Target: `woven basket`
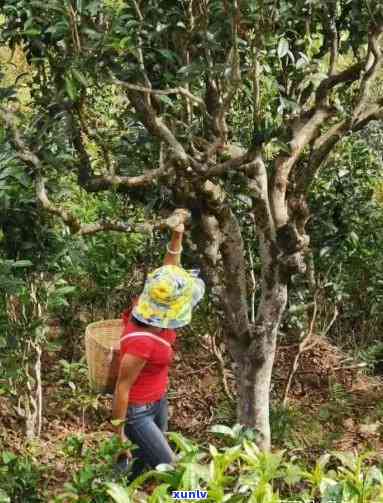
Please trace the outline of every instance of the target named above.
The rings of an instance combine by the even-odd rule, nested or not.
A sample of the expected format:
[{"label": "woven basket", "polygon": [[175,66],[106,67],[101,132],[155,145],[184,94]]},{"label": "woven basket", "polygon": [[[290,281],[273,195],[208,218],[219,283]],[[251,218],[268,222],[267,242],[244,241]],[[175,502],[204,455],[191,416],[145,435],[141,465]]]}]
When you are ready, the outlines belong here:
[{"label": "woven basket", "polygon": [[113,393],[118,372],[120,341],[122,330],[122,319],[112,319],[91,323],[86,327],[85,340],[86,355],[90,385],[93,390],[99,393]]}]

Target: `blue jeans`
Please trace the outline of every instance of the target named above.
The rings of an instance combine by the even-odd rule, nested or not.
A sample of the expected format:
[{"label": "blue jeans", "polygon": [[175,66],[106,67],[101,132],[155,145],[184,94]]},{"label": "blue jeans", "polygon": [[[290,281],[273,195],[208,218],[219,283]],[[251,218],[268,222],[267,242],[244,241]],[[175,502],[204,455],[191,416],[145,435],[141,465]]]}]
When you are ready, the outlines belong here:
[{"label": "blue jeans", "polygon": [[174,454],[169,445],[164,435],[167,429],[168,421],[168,411],[167,400],[166,397],[158,401],[142,405],[128,405],[127,418],[124,429],[125,435],[139,448],[133,451],[133,463],[131,475],[129,476],[130,480],[134,480],[148,466],[152,468],[162,463],[171,463],[174,459]]}]

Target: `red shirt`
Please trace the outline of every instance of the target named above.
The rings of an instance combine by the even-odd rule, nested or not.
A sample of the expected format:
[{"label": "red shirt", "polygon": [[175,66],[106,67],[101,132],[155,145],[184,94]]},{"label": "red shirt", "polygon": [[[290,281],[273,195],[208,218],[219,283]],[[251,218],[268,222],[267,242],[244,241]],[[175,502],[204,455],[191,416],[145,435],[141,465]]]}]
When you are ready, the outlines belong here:
[{"label": "red shirt", "polygon": [[[120,359],[126,353],[134,355],[147,360],[147,361],[130,390],[129,399],[129,403],[134,404],[143,404],[156,401],[161,399],[167,391],[169,366],[173,358],[173,349],[167,345],[153,338],[143,335],[126,338],[120,342]],[[124,314],[124,327],[121,338],[133,332],[151,332],[144,327],[135,324],[128,314]],[[170,344],[174,343],[176,336],[175,330],[165,329],[159,333],[154,335]]]}]

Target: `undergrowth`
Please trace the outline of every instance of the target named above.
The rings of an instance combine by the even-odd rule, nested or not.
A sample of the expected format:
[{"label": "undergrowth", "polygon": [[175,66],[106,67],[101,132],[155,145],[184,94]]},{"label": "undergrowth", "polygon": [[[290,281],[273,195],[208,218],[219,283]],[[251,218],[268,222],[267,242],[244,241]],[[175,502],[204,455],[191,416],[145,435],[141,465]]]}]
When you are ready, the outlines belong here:
[{"label": "undergrowth", "polygon": [[[47,501],[54,503],[114,503],[133,503],[139,501],[151,503],[165,503],[173,501],[172,491],[207,491],[207,502],[232,503],[260,503],[305,502],[310,501],[326,503],[377,503],[383,501],[383,475],[381,462],[373,452],[359,454],[331,451],[319,456],[312,464],[292,449],[261,452],[256,445],[257,437],[256,432],[237,425],[231,428],[223,425],[215,425],[212,430],[218,441],[202,446],[177,433],[168,433],[177,454],[177,462],[173,465],[160,465],[154,470],[149,470],[128,486],[123,475],[116,473],[114,466],[117,454],[125,447],[117,437],[102,440],[97,445],[87,446],[83,435],[70,435],[61,445],[60,452],[67,469],[73,471],[71,478],[62,488],[51,489],[49,494],[41,489],[41,480],[44,468],[31,458],[19,456],[9,452],[3,452],[0,461],[0,503],[36,503]],[[146,492],[148,482],[152,484],[152,495]],[[286,418],[281,422],[286,425]]]}]

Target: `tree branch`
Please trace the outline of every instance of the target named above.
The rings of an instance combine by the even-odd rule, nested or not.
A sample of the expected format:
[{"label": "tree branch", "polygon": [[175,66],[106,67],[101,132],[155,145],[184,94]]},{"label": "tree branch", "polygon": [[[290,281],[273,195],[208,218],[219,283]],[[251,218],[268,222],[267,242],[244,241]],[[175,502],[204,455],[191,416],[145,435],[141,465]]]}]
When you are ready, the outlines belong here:
[{"label": "tree branch", "polygon": [[235,334],[238,339],[244,341],[248,339],[250,331],[250,326],[248,313],[247,292],[246,275],[245,252],[243,240],[240,227],[237,219],[229,207],[225,207],[215,214],[219,223],[223,238],[220,249],[224,266],[223,268],[225,280],[226,297],[229,301],[234,318]]},{"label": "tree branch", "polygon": [[168,95],[179,94],[183,96],[188,100],[194,103],[200,107],[205,114],[209,115],[207,111],[206,105],[203,99],[198,97],[194,95],[187,89],[183,87],[179,86],[179,87],[162,90],[158,90],[133,84],[113,78],[112,83],[116,85],[119,85],[128,89],[135,91],[157,95]]},{"label": "tree branch", "polygon": [[383,97],[374,103],[369,106],[366,106],[364,110],[359,115],[355,122],[353,123],[352,130],[357,131],[364,128],[369,122],[376,120],[383,120]]},{"label": "tree branch", "polygon": [[68,112],[69,119],[70,123],[70,129],[71,139],[75,149],[79,157],[78,176],[78,181],[81,186],[86,186],[87,182],[93,175],[92,167],[90,158],[84,144],[80,122],[83,128],[85,128],[85,121],[83,121],[81,111],[81,104],[78,108],[79,122],[76,117],[73,110],[69,111]]},{"label": "tree branch", "polygon": [[289,156],[283,155],[278,157],[275,162],[275,173],[272,186],[271,201],[271,208],[277,227],[284,225],[287,221],[288,217],[286,199],[286,193],[289,175],[293,167],[304,149],[313,139],[317,133],[318,129],[322,124],[324,120],[334,114],[335,110],[324,106],[320,106],[309,113],[307,121],[302,117],[298,119],[292,125],[293,136],[289,145],[291,153]]},{"label": "tree branch", "polygon": [[143,97],[148,94],[140,91],[128,90],[128,95],[137,112],[141,114],[141,119],[146,128],[152,135],[165,142],[170,148],[181,165],[182,167],[186,167],[191,164],[195,165],[195,162],[189,157],[181,143],[176,138],[172,131],[167,126],[162,119],[156,113],[152,106]]},{"label": "tree branch", "polygon": [[321,82],[316,92],[316,103],[319,104],[323,103],[328,96],[330,91],[339,84],[349,83],[358,80],[363,73],[364,73],[363,81],[361,87],[361,97],[365,96],[370,82],[373,81],[380,66],[381,62],[381,53],[379,45],[379,41],[382,31],[382,25],[370,32],[368,54],[365,62],[358,62],[348,68],[337,74],[332,74]]},{"label": "tree branch", "polygon": [[126,222],[115,220],[109,220],[105,219],[99,222],[88,224],[81,224],[80,221],[69,212],[62,208],[53,204],[48,198],[45,187],[44,180],[39,177],[36,181],[36,191],[37,197],[44,209],[60,218],[69,228],[72,233],[78,235],[92,235],[101,231],[133,232],[146,233],[151,233],[154,228],[163,229],[167,227],[173,228],[184,222],[184,216],[173,215],[166,219],[153,223],[138,224],[134,226]]},{"label": "tree branch", "polygon": [[[142,39],[139,33],[138,40],[139,42],[137,50],[138,52],[138,58],[140,69],[145,81],[146,87],[151,88],[151,83],[146,71],[145,66],[143,53],[142,48]],[[144,17],[141,11],[138,3],[136,0],[132,0],[137,16],[140,22],[140,33],[141,31],[142,25],[144,22]],[[149,94],[146,94],[145,97],[148,107],[150,105]]]},{"label": "tree branch", "polygon": [[207,65],[205,82],[206,80],[205,102],[211,119],[206,121],[206,127],[208,131],[210,141],[215,142],[218,138],[223,144],[227,142],[228,133],[228,127],[225,118],[225,113],[223,104],[222,81],[218,78],[213,57],[208,38],[210,19],[210,7],[208,2],[199,2],[199,6],[201,11],[201,31],[205,36],[205,42],[203,49]]},{"label": "tree branch", "polygon": [[352,124],[350,119],[346,119],[334,125],[315,142],[311,153],[305,166],[299,173],[296,180],[297,186],[297,193],[302,194],[306,192],[313,181],[321,166],[334,147],[347,133],[361,130],[370,122],[374,120],[383,120],[383,98],[381,106],[379,102],[365,109],[364,113],[360,115],[358,120]]},{"label": "tree branch", "polygon": [[367,104],[370,89],[372,84],[375,80],[382,66],[382,52],[380,46],[380,40],[383,30],[383,26],[381,26],[369,34],[369,45],[360,87],[359,93],[352,116],[353,118],[353,122],[357,121],[359,117],[363,112]]},{"label": "tree branch", "polygon": [[298,350],[291,365],[288,376],[285,386],[282,403],[285,407],[287,404],[289,391],[292,383],[292,381],[298,367],[299,360],[302,353],[308,350],[313,346],[308,343],[312,341],[312,339],[317,313],[318,306],[317,305],[317,294],[314,297],[314,306],[312,318],[309,326],[309,330],[306,336],[303,338],[298,347]]},{"label": "tree branch", "polygon": [[297,194],[301,194],[306,193],[308,189],[315,177],[322,163],[327,157],[333,148],[344,136],[351,128],[350,119],[346,119],[341,121],[330,128],[327,132],[322,135],[315,141],[310,155],[306,165],[297,176],[296,182]]},{"label": "tree branch", "polygon": [[298,121],[298,127],[293,127],[293,138],[290,143],[291,155],[279,157],[276,162],[276,169],[272,193],[272,209],[275,220],[278,227],[286,223],[288,217],[286,199],[286,191],[290,172],[305,147],[314,140],[317,131],[324,121],[334,115],[335,111],[324,105],[331,89],[338,84],[355,81],[362,75],[359,94],[353,111],[350,117],[333,126],[315,141],[308,163],[308,171],[299,175],[298,190],[301,193],[307,189],[323,161],[338,141],[349,131],[361,124],[365,124],[368,119],[381,114],[376,109],[370,110],[371,115],[366,117],[365,114],[370,86],[377,76],[382,64],[382,54],[379,43],[383,27],[371,31],[369,38],[369,48],[365,63],[356,64],[340,73],[331,75],[322,81],[318,88],[316,95],[316,108],[311,113],[311,118],[307,121]]},{"label": "tree branch", "polygon": [[97,192],[114,188],[122,189],[125,188],[129,189],[141,187],[147,187],[150,185],[156,184],[161,177],[170,174],[171,170],[168,168],[163,167],[147,171],[140,175],[133,176],[101,175],[93,176],[86,180],[86,182],[81,184],[88,192]]},{"label": "tree branch", "polygon": [[133,228],[129,223],[114,221],[107,221],[90,224],[83,224],[77,233],[77,235],[92,235],[99,232],[104,231],[130,232],[144,232],[150,230],[140,226]]},{"label": "tree branch", "polygon": [[103,175],[94,175],[91,166],[91,162],[83,141],[83,134],[93,138],[100,143],[104,153],[104,157],[108,157],[108,153],[105,152],[107,148],[106,144],[100,141],[98,137],[89,130],[82,115],[80,110],[78,110],[80,123],[79,123],[73,113],[69,114],[71,125],[71,135],[73,144],[79,156],[80,164],[78,170],[78,180],[80,185],[88,192],[97,192],[111,189],[128,189],[140,187],[146,187],[156,183],[161,176],[171,172],[171,170],[165,167],[163,161],[163,146],[161,146],[160,155],[160,168],[149,170],[140,175],[132,176],[123,176],[115,175],[111,169],[109,169],[109,174]]},{"label": "tree branch", "polygon": [[[33,166],[34,172],[36,195],[37,199],[45,210],[50,213],[59,217],[68,227],[73,234],[82,235],[87,235],[102,231],[112,230],[122,232],[133,232],[132,226],[128,223],[116,221],[104,221],[91,224],[82,224],[76,216],[63,208],[52,203],[47,194],[44,180],[42,176],[42,169],[41,162],[37,155],[31,151],[21,136],[15,122],[13,113],[6,110],[0,109],[0,116],[4,121],[7,127],[11,130],[18,157],[29,165]],[[140,177],[133,177],[133,184],[138,182],[142,183],[143,176],[147,182],[148,175],[153,175],[149,173]],[[136,232],[141,232],[145,230],[145,225],[137,227]],[[128,176],[124,182],[130,182]],[[161,167],[157,172],[164,170]]]},{"label": "tree branch", "polygon": [[242,170],[256,158],[257,152],[253,150],[249,150],[243,154],[232,158],[225,161],[223,163],[217,164],[208,169],[205,173],[206,177],[210,177],[221,176],[231,169],[240,169]]},{"label": "tree branch", "polygon": [[359,78],[361,73],[363,69],[363,62],[359,62],[337,74],[332,75],[322,81],[318,87],[316,94],[316,104],[323,104],[325,100],[328,96],[330,91],[339,84],[343,84],[353,82]]},{"label": "tree branch", "polygon": [[339,45],[339,36],[336,23],[336,1],[331,0],[323,5],[327,15],[328,21],[327,27],[330,40],[329,42],[330,50],[330,58],[328,75],[331,76],[335,75],[336,66],[338,57]]},{"label": "tree branch", "polygon": [[50,213],[59,217],[69,228],[72,234],[81,235],[91,235],[101,231],[136,232],[141,232],[144,230],[144,226],[139,226],[135,229],[128,223],[115,220],[108,221],[106,220],[90,224],[82,224],[74,215],[62,208],[53,204],[49,199],[47,195],[44,180],[39,177],[36,181],[36,195],[43,208]]},{"label": "tree branch", "polygon": [[215,216],[207,213],[202,213],[201,218],[201,225],[204,230],[206,237],[204,253],[209,262],[212,266],[216,267],[219,257],[219,250],[222,239],[222,235],[219,226],[219,224]]},{"label": "tree branch", "polygon": [[260,152],[258,152],[253,162],[248,165],[247,174],[249,177],[249,181],[248,185],[254,206],[253,216],[256,226],[263,234],[265,238],[271,243],[275,237],[275,226],[272,215],[269,200],[269,193],[267,172],[266,167]]},{"label": "tree branch", "polygon": [[36,187],[36,195],[43,208],[50,213],[60,217],[63,222],[68,226],[72,233],[77,233],[81,230],[81,225],[78,219],[72,214],[64,209],[54,205],[49,199],[46,192],[45,185],[43,178],[37,174],[35,183]]},{"label": "tree branch", "polygon": [[383,119],[383,97],[368,106],[369,91],[373,83],[379,74],[383,61],[383,56],[380,46],[380,40],[383,31],[383,27],[379,27],[371,32],[369,36],[369,46],[368,53],[363,68],[362,78],[354,109],[349,117],[339,122],[331,127],[314,142],[310,156],[305,170],[300,172],[297,178],[297,189],[298,193],[303,193],[307,191],[313,180],[319,170],[321,165],[334,147],[348,132],[361,130],[369,121]]},{"label": "tree branch", "polygon": [[232,8],[233,12],[232,19],[232,46],[228,56],[227,66],[230,66],[230,74],[228,82],[228,88],[223,97],[223,113],[227,112],[238,89],[241,79],[241,74],[240,59],[238,45],[238,30],[241,17],[241,12],[238,0],[233,0],[233,4]]}]

